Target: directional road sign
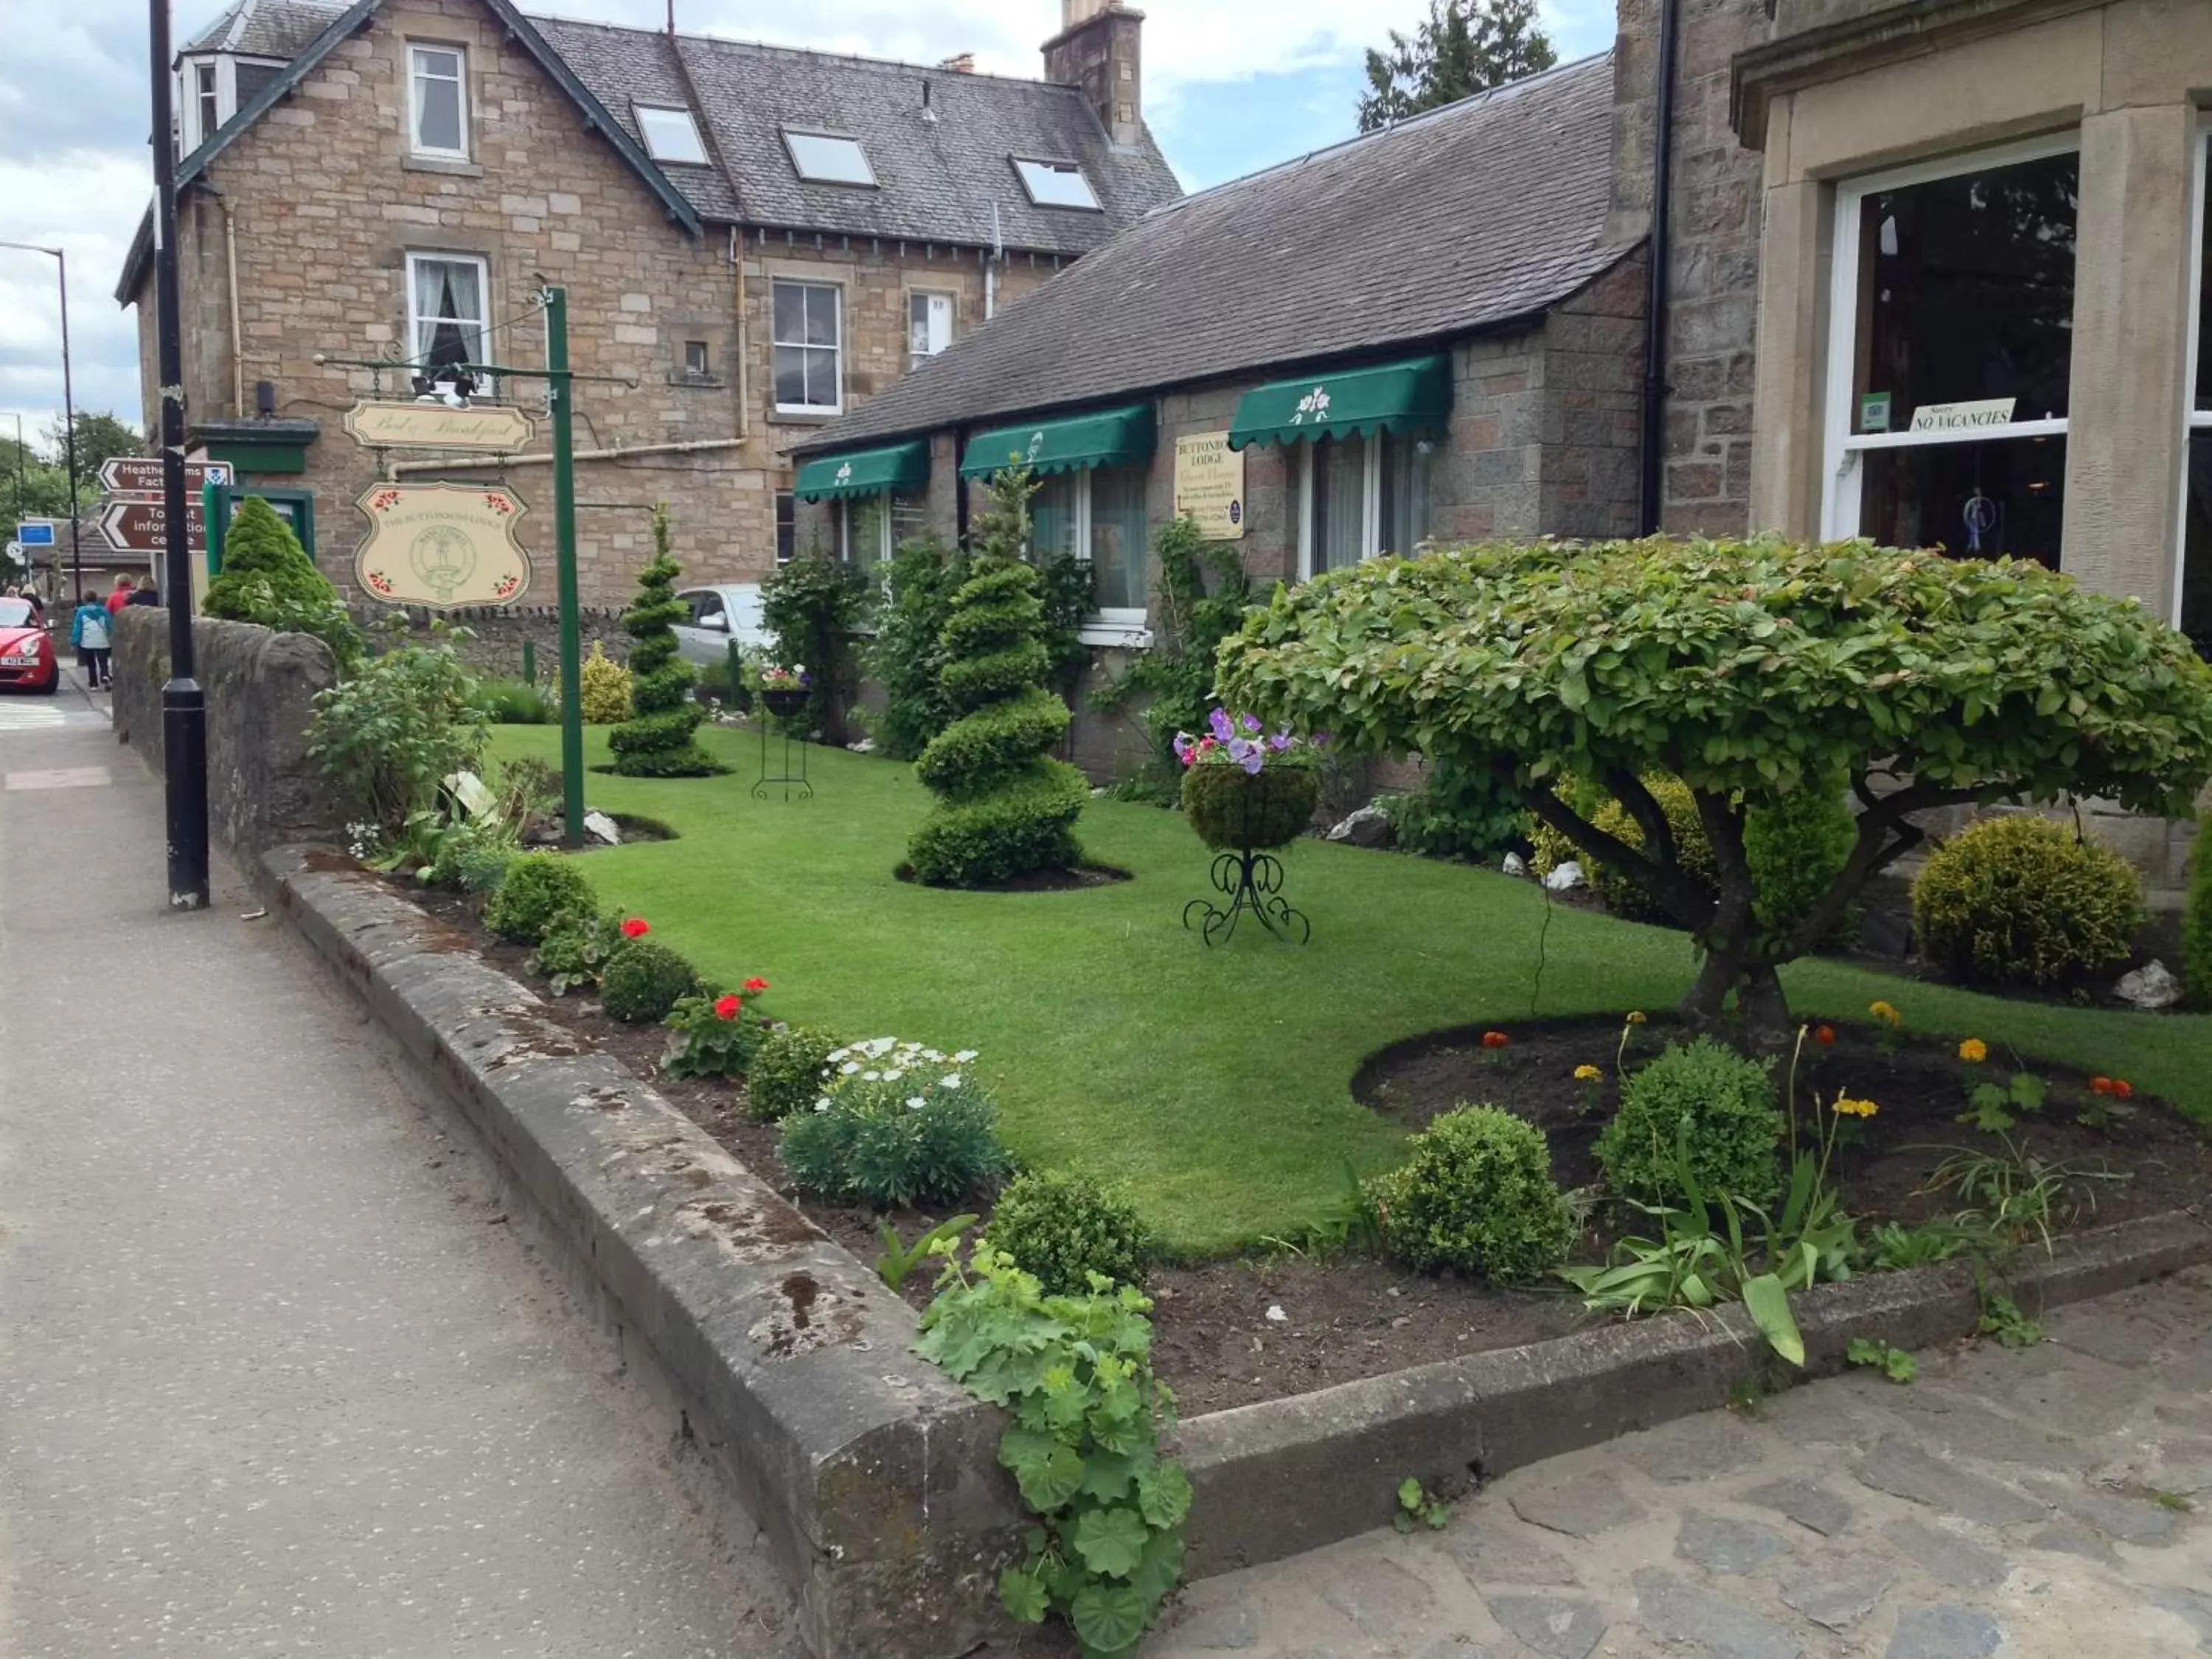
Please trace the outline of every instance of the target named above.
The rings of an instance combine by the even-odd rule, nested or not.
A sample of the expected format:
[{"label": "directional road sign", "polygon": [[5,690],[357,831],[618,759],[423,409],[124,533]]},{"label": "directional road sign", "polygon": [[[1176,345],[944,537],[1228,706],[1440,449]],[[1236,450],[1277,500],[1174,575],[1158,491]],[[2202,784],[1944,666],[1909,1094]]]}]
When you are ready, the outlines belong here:
[{"label": "directional road sign", "polygon": [[[156,556],[166,551],[166,514],[163,504],[158,501],[112,500],[102,507],[99,526],[110,547],[118,551]],[[202,503],[196,497],[188,501],[187,528],[190,550],[196,554],[206,551],[205,526]]]},{"label": "directional road sign", "polygon": [[[104,462],[98,475],[102,487],[112,496],[161,500],[164,489],[162,462],[160,458],[136,457],[113,457]],[[227,462],[188,462],[185,466],[185,486],[188,495],[196,499],[209,482],[228,485],[234,482],[232,466]]]}]

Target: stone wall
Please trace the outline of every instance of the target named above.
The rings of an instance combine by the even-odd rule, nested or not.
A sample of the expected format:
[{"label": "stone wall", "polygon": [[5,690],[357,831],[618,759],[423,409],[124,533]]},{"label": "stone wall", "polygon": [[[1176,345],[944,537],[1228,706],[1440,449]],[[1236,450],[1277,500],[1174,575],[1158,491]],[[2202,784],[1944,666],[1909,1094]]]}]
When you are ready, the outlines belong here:
[{"label": "stone wall", "polygon": [[[257,625],[201,617],[194,622],[195,665],[206,702],[210,831],[215,841],[246,861],[273,846],[339,838],[343,817],[305,751],[315,696],[337,682],[336,660],[324,642],[307,635],[277,634]],[[163,764],[162,688],[169,676],[168,613],[165,608],[129,607],[118,617],[113,659],[115,729],[157,772]]]},{"label": "stone wall", "polygon": [[[550,605],[508,608],[467,608],[447,614],[447,619],[472,635],[455,644],[456,654],[479,673],[504,678],[521,678],[525,641],[533,645],[538,682],[543,687],[557,685],[560,626],[558,609]],[[596,643],[617,660],[626,660],[631,642],[621,625],[622,611],[612,607],[586,605],[580,617],[581,654],[587,659]],[[380,647],[395,617],[405,617],[408,639],[426,642],[431,632],[431,613],[418,610],[355,606],[354,619]]]},{"label": "stone wall", "polygon": [[[907,296],[921,289],[953,296],[956,334],[980,325],[986,306],[981,251],[713,227],[690,237],[477,0],[393,0],[212,163],[207,177],[222,195],[188,190],[181,205],[179,240],[188,418],[252,417],[256,382],[273,385],[278,416],[321,422],[304,474],[245,475],[247,481],[314,490],[319,565],[349,593],[365,520],[352,504],[377,476],[376,460],[339,428],[343,410],[379,385],[371,371],[315,359],[405,356],[407,253],[473,253],[488,263],[494,356],[526,366],[545,360],[536,293],[539,276],[568,288],[572,363],[580,373],[635,381],[580,386],[575,437],[580,452],[653,448],[656,453],[579,462],[579,575],[586,605],[621,605],[650,549],[647,513],[657,501],[672,506],[678,558],[696,581],[758,580],[774,567],[777,495],[792,476],[783,449],[821,422],[775,412],[771,368],[772,283],[779,276],[835,283],[844,292],[846,403],[866,400],[908,371]],[[410,36],[461,43],[470,52],[471,162],[428,162],[406,153],[404,43]],[[550,467],[509,462],[502,475],[530,509],[519,532],[538,568],[532,598],[550,600],[553,507]],[[1011,304],[1051,276],[1055,261],[1013,254],[995,272],[996,304]],[[150,284],[139,303],[143,392],[154,416]],[[241,340],[231,342],[228,240],[234,235]],[[706,343],[710,374],[684,373],[687,341]],[[515,381],[507,395],[539,411],[543,385]],[[436,475],[491,479],[500,471],[456,465]],[[385,395],[408,393],[386,374]]]},{"label": "stone wall", "polygon": [[[1753,401],[1758,312],[1762,157],[1740,142],[1730,124],[1731,68],[1735,53],[1768,37],[1768,0],[1675,0],[1679,6],[1673,165],[1662,527],[1679,532],[1738,536],[1748,526],[1751,500]],[[1613,234],[1624,239],[1649,234],[1651,213],[1660,0],[1618,0],[1614,106]]]}]

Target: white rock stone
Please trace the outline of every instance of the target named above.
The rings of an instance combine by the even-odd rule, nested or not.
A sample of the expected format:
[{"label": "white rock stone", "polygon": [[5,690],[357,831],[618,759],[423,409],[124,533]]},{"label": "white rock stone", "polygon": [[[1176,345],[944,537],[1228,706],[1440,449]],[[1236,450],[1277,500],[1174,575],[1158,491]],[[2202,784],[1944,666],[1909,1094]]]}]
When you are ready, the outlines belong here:
[{"label": "white rock stone", "polygon": [[1289,1317],[1284,1310],[1279,1304],[1272,1305],[1267,1309],[1265,1317],[1270,1322],[1280,1324],[1289,1322]]},{"label": "white rock stone", "polygon": [[2119,979],[2114,992],[2119,1000],[2140,1010],[2153,1011],[2171,1007],[2181,1001],[2184,993],[2180,981],[2157,959]]},{"label": "white rock stone", "polygon": [[848,751],[863,755],[874,753],[877,746],[872,738],[863,738],[847,745]]},{"label": "white rock stone", "polygon": [[619,828],[614,820],[603,812],[594,811],[585,813],[584,827],[587,836],[609,845],[620,845],[622,837]]},{"label": "white rock stone", "polygon": [[1570,860],[1560,862],[1543,879],[1543,885],[1553,891],[1565,891],[1585,884],[1585,877],[1582,867],[1577,860]]},{"label": "white rock stone", "polygon": [[1501,864],[1502,872],[1510,877],[1524,877],[1528,872],[1527,863],[1518,853],[1509,852],[1504,855]]},{"label": "white rock stone", "polygon": [[1362,847],[1377,847],[1386,844],[1391,837],[1389,821],[1381,810],[1370,805],[1356,810],[1336,824],[1328,832],[1327,839],[1334,842],[1347,842]]}]

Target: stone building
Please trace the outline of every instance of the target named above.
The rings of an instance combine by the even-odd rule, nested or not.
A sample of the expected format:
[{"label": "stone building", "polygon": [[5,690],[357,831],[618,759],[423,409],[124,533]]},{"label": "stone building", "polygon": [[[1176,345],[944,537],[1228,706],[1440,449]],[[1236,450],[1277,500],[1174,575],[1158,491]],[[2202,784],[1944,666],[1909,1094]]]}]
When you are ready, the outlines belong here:
[{"label": "stone building", "polygon": [[[1041,82],[525,15],[505,0],[243,0],[179,53],[179,258],[189,441],[313,524],[319,563],[346,586],[365,520],[353,502],[380,475],[505,480],[532,508],[520,532],[538,568],[526,602],[550,595],[551,488],[545,438],[502,459],[366,451],[338,426],[356,400],[464,383],[470,396],[542,407],[543,382],[501,380],[463,365],[544,366],[541,281],[567,288],[577,389],[580,572],[586,604],[621,604],[646,547],[650,505],[672,504],[679,556],[698,580],[757,580],[794,545],[788,447],[838,415],[857,408],[1178,191],[1140,116],[1140,16],[1110,0],[1064,0],[1066,27],[1045,46]],[[138,307],[148,418],[155,417],[149,226],[142,228],[116,295]]]},{"label": "stone building", "polygon": [[[850,527],[884,518],[960,535],[983,480],[1018,454],[1043,480],[1033,508],[1038,544],[1091,562],[1097,611],[1085,638],[1106,659],[1147,644],[1151,540],[1184,509],[1238,544],[1254,576],[1289,580],[1431,538],[1632,533],[1636,528],[1644,273],[1637,241],[1612,233],[1613,64],[1600,55],[1180,201],[1152,215],[870,404],[796,445],[802,533],[831,545],[867,541]],[[1086,718],[1078,726],[1076,759],[1102,776],[1116,769],[1114,729]]]}]

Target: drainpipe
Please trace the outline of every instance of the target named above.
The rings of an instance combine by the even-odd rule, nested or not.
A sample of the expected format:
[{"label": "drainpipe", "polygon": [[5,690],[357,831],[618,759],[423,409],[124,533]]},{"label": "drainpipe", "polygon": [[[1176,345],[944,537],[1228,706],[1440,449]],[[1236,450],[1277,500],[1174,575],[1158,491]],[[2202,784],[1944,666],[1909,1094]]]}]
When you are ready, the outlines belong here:
[{"label": "drainpipe", "polygon": [[995,197],[992,202],[994,246],[985,265],[984,312],[986,322],[995,315],[997,268],[1005,258],[999,205]]},{"label": "drainpipe", "polygon": [[233,417],[245,418],[242,325],[237,260],[234,208],[224,193],[215,185],[204,186],[219,202],[224,218],[228,308],[233,373]]},{"label": "drainpipe", "polygon": [[1668,310],[1671,257],[1671,163],[1676,69],[1678,0],[1656,0],[1660,12],[1656,94],[1651,222],[1648,243],[1649,276],[1638,521],[1640,535],[1657,533],[1662,519],[1667,392]]},{"label": "drainpipe", "polygon": [[735,320],[737,368],[737,437],[742,441],[749,435],[749,352],[746,312],[746,289],[743,264],[744,251],[740,228],[732,225],[730,236],[730,258],[735,280]]}]

